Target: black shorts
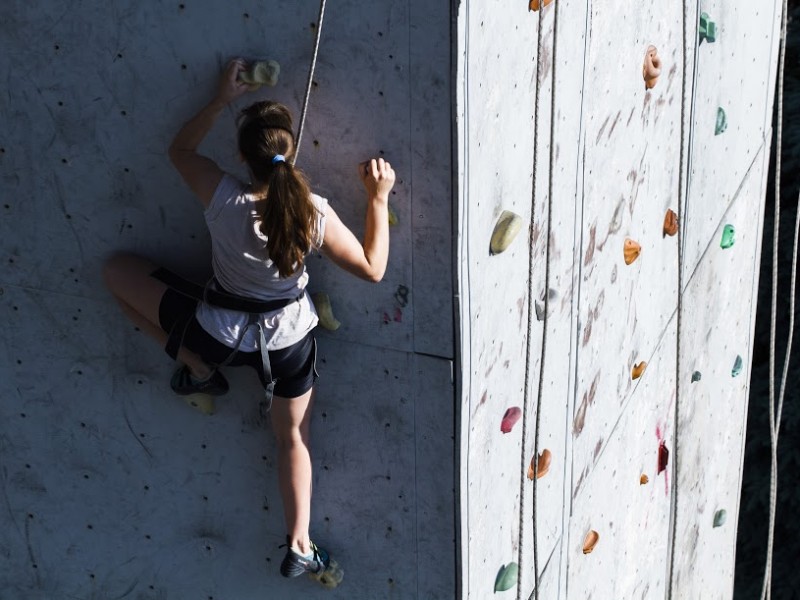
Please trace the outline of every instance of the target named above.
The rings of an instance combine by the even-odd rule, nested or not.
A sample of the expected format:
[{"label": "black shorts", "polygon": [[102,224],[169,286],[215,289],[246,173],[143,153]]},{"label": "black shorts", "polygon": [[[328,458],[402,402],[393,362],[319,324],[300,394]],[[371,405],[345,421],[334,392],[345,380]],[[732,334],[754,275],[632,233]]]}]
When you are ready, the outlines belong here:
[{"label": "black shorts", "polygon": [[[269,357],[272,374],[276,381],[274,395],[287,398],[301,396],[312,387],[318,376],[316,369],[316,342],[313,335],[310,331],[303,339],[287,348],[269,351]],[[196,301],[169,288],[163,295],[159,308],[159,317],[160,327],[166,332],[170,332],[175,322],[190,311],[193,315],[186,329],[182,345],[200,356],[204,361],[213,366],[220,365],[228,359],[234,350],[217,340],[204,330],[194,316]],[[239,351],[227,365],[234,366],[250,366],[256,371],[262,384],[266,386],[260,351]]]}]

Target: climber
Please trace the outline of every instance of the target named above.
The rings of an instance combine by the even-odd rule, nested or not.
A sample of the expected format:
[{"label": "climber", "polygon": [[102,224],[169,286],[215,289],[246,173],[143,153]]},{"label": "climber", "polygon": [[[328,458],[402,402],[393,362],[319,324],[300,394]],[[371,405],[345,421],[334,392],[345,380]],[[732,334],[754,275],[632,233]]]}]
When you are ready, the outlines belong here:
[{"label": "climber", "polygon": [[251,89],[238,79],[246,64],[237,58],[224,69],[215,97],[180,129],[169,148],[169,159],[205,208],[204,216],[211,235],[213,278],[204,288],[189,283],[144,258],[127,254],[113,256],[104,267],[105,283],[130,319],[183,363],[170,380],[174,393],[224,395],[229,385],[218,367],[247,365],[255,369],[265,389],[278,450],[278,473],[287,529],[287,552],[279,571],[286,577],[325,570],[329,562],[329,554],[309,539],[312,469],[309,450],[309,427],[316,370],[316,343],[312,332],[319,319],[305,289],[309,280],[304,257],[317,249],[343,269],[365,280],[378,282],[386,270],[389,246],[388,197],[396,176],[390,164],[380,157],[358,165],[358,172],[367,192],[366,222],[363,243],[344,225],[327,201],[311,192],[304,174],[292,164],[296,146],[289,109],[275,102],[259,101],[242,110],[238,122],[238,151],[249,169],[251,183],[245,184],[223,170],[196,150],[224,108]]}]

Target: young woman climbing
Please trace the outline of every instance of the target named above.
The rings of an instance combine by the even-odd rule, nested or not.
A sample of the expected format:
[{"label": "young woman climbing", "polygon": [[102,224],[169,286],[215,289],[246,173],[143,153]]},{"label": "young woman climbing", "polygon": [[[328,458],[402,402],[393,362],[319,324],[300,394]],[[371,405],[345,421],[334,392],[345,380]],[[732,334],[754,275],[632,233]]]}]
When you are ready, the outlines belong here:
[{"label": "young woman climbing", "polygon": [[368,281],[379,281],[385,272],[389,250],[388,197],[396,177],[391,165],[380,158],[362,163],[357,169],[367,193],[366,220],[363,243],[343,224],[327,200],[312,193],[302,172],[293,165],[295,143],[290,112],[278,102],[256,102],[242,111],[238,123],[238,151],[251,172],[249,185],[222,171],[214,161],[198,153],[197,148],[225,107],[250,89],[237,78],[246,65],[239,58],[227,65],[213,100],[180,128],[169,149],[170,160],[204,207],[212,244],[213,279],[204,287],[191,284],[142,257],[125,254],[112,257],[103,268],[106,284],[130,319],[184,364],[172,376],[171,387],[178,394],[204,393],[218,396],[228,392],[228,384],[218,367],[247,365],[256,369],[271,405],[271,421],[277,444],[279,482],[287,529],[287,552],[279,571],[286,577],[322,572],[329,566],[329,554],[309,539],[312,473],[309,432],[315,371],[316,346],[312,332],[318,321],[313,305],[305,291],[308,281],[304,258],[316,248],[345,270]]}]

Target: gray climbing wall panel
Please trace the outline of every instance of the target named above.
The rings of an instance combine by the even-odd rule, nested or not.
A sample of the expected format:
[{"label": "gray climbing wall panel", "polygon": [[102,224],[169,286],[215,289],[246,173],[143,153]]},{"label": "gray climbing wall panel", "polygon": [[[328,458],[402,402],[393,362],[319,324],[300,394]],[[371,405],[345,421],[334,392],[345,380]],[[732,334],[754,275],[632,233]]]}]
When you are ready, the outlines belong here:
[{"label": "gray climbing wall panel", "polygon": [[[0,466],[3,506],[0,524],[0,596],[3,600],[80,598],[239,598],[450,598],[454,587],[454,527],[451,239],[449,7],[415,0],[404,4],[329,2],[299,165],[358,235],[363,227],[364,199],[354,165],[367,157],[385,155],[399,175],[391,203],[400,220],[391,230],[391,258],[385,280],[376,286],[353,280],[319,257],[311,257],[312,291],[327,291],[342,327],[335,333],[320,332],[320,380],[312,432],[315,470],[312,536],[330,548],[347,573],[340,590],[327,593],[308,581],[286,581],[278,575],[284,531],[272,436],[258,408],[259,389],[253,373],[228,370],[233,390],[210,419],[188,408],[169,393],[170,361],[128,324],[101,285],[101,262],[115,250],[133,250],[196,278],[209,274],[208,240],[199,206],[166,161],[166,147],[180,124],[212,96],[220,68],[229,57],[271,58],[283,66],[278,85],[250,97],[280,99],[298,114],[310,62],[319,4],[308,0],[279,6],[245,1],[218,3],[192,0],[172,3],[10,3],[0,8],[0,55],[8,86],[1,98],[0,173],[3,182],[2,255],[3,377],[0,386]],[[243,175],[233,147],[234,109],[224,114],[202,148],[226,168]]]},{"label": "gray climbing wall panel", "polygon": [[[505,593],[508,597],[531,598],[535,584],[534,551],[541,571],[539,598],[661,598],[672,588],[673,597],[728,597],[731,591],[743,437],[764,191],[763,168],[768,155],[779,14],[779,3],[699,3],[717,24],[716,41],[697,43],[697,3],[629,5],[557,0],[539,12],[526,12],[527,3],[461,2],[457,22],[458,271],[461,333],[460,548],[462,597],[487,598],[502,565],[518,562],[519,580]],[[504,254],[489,255],[488,238],[501,210],[516,211],[530,227],[531,285],[524,228]],[[533,453],[537,398],[541,398],[538,447],[554,453],[550,471],[538,481],[536,506],[525,471]],[[662,232],[668,209],[681,214],[683,302],[678,314],[679,238]],[[650,45],[656,46],[662,69],[656,86],[646,90],[642,67]],[[527,340],[528,301],[540,306],[547,286],[551,305],[545,323],[535,317]],[[499,432],[505,409],[522,406],[522,417],[509,434]],[[738,240],[732,249],[719,248],[723,229],[730,221]],[[715,136],[717,107],[726,102],[727,130]],[[641,246],[639,256],[627,265],[623,252],[627,238]],[[585,536],[594,529],[600,537],[592,552],[583,554]],[[700,383],[690,381],[700,362],[709,366]],[[727,511],[727,525],[714,527],[715,513]],[[545,285],[545,244],[549,244],[549,286]],[[741,357],[742,374],[730,377],[737,354]],[[527,407],[523,405],[526,368],[529,382]],[[695,404],[701,389],[709,390],[700,407]],[[673,539],[677,557],[672,569],[669,564]],[[532,349],[525,365],[525,345]]]}]

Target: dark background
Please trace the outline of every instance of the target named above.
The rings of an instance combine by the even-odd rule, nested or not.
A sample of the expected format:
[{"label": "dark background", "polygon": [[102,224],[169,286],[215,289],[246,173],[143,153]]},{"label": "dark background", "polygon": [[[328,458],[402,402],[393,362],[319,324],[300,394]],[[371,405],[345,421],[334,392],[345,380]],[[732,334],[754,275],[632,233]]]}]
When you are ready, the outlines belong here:
[{"label": "dark background", "polygon": [[[765,570],[770,487],[769,374],[770,316],[772,273],[772,252],[774,228],[776,139],[774,138],[767,195],[756,326],[754,343],[744,468],[736,553],[735,600],[759,599]],[[775,384],[776,404],[787,343],[792,247],[800,181],[800,128],[795,124],[800,115],[800,0],[790,0],[785,74],[781,195]],[[800,490],[798,479],[800,471],[800,388],[800,341],[794,336],[779,442],[779,483],[774,548],[772,594],[774,600],[800,600]],[[778,92],[773,128],[777,134]],[[800,311],[795,310],[796,327],[800,329]]]}]

